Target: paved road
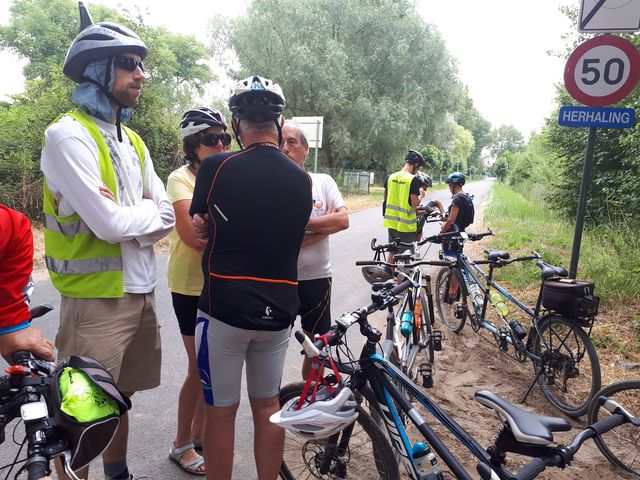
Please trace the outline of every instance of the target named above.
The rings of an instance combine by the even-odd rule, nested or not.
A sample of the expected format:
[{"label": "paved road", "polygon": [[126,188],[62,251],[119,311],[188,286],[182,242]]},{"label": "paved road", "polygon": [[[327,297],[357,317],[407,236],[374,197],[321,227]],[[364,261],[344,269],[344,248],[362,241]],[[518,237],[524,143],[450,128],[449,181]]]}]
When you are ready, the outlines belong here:
[{"label": "paved road", "polygon": [[[133,409],[131,413],[130,464],[134,473],[150,475],[156,480],[195,478],[180,470],[168,457],[168,450],[175,435],[177,394],[186,369],[182,343],[173,312],[166,280],[167,256],[158,256],[159,283],[155,294],[162,330],[163,364],[162,373],[162,385],[156,389],[136,394],[133,398]],[[357,212],[350,214],[350,228],[331,237],[332,264],[334,271],[333,281],[332,316],[357,308],[370,302],[370,291],[358,268],[354,267],[354,261],[371,259],[370,242],[375,237],[381,242],[386,241],[387,235],[382,225],[380,207]],[[250,411],[244,391],[236,429],[236,453],[233,479],[252,479],[256,477],[252,448],[252,428]],[[298,380],[301,361],[300,348],[296,341],[291,341],[288,352],[282,384]],[[32,304],[51,303],[59,310],[59,296],[47,278],[37,281]],[[491,185],[490,179],[468,185],[464,189],[475,196],[475,205],[483,203]],[[50,339],[54,337],[58,322],[56,310],[37,322]],[[5,465],[16,452],[7,429],[7,440],[0,450],[0,459]],[[444,190],[429,195],[439,198],[446,207],[450,203],[448,190]],[[426,224],[425,235],[437,233],[438,225]],[[428,255],[435,257],[438,249],[432,248]],[[102,478],[99,474],[91,478]],[[352,347],[357,354],[358,349]]]}]

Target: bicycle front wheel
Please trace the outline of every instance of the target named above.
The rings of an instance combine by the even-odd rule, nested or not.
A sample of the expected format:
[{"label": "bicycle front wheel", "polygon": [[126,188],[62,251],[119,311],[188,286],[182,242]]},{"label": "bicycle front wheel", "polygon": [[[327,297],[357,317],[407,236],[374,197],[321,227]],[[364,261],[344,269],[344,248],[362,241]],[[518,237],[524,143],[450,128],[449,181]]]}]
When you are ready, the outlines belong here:
[{"label": "bicycle front wheel", "polygon": [[453,269],[445,267],[439,271],[436,281],[436,293],[435,298],[436,308],[440,319],[445,326],[455,333],[459,333],[464,326],[467,314],[467,296],[461,283],[462,281],[459,269]]},{"label": "bicycle front wheel", "polygon": [[538,379],[538,383],[547,399],[563,413],[571,417],[578,417],[587,413],[589,403],[601,386],[601,374],[599,362],[596,351],[588,335],[575,321],[559,315],[553,315],[543,319],[538,326],[538,335],[534,336],[532,346],[534,354],[540,359],[534,361],[534,368]]},{"label": "bicycle front wheel", "polygon": [[[624,424],[602,435],[595,437],[594,441],[601,452],[612,464],[629,472],[640,475],[640,429],[630,424]],[[611,414],[605,409],[598,405],[597,399],[602,396],[609,398],[617,403],[633,416],[640,417],[640,380],[623,380],[604,387],[598,392],[588,408],[588,423],[591,424],[609,417]]]},{"label": "bicycle front wheel", "polygon": [[[363,407],[358,405],[358,417],[352,429],[348,427],[338,434],[337,444],[341,448],[335,448],[331,458],[325,458],[329,439],[307,439],[286,431],[283,461],[280,472],[280,479],[287,480],[322,479],[395,480],[399,477],[398,466],[393,451],[383,433]],[[305,383],[296,383],[285,386],[280,393],[280,404],[282,405],[301,394]],[[319,470],[323,464],[329,464],[329,472],[322,474]]]}]

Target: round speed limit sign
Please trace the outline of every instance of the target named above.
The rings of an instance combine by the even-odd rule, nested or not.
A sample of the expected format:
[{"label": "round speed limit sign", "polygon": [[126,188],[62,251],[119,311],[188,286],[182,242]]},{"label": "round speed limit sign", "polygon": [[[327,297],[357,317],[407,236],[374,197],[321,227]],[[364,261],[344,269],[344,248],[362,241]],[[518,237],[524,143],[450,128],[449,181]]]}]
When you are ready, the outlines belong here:
[{"label": "round speed limit sign", "polygon": [[570,95],[579,102],[585,105],[599,107],[610,105],[620,101],[632,91],[640,77],[640,55],[634,44],[623,38],[607,35],[593,38],[586,41],[577,47],[568,58],[564,73],[564,80],[565,86]]}]

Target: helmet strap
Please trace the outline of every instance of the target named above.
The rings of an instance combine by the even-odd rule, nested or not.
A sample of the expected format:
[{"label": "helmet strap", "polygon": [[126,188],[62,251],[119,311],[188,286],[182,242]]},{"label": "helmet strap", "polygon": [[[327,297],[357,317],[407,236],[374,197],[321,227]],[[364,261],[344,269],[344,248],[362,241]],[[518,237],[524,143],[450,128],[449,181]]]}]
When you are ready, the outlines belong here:
[{"label": "helmet strap", "polygon": [[237,143],[238,143],[240,149],[243,150],[244,148],[240,139],[238,131],[236,128],[236,121],[239,125],[240,120],[236,117],[232,117],[231,122],[232,130]]}]

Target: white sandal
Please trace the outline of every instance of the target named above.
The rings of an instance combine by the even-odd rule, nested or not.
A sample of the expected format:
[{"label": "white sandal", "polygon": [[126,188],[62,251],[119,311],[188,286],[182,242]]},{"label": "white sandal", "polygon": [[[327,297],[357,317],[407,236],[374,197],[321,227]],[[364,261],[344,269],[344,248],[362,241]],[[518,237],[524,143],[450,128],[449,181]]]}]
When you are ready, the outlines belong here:
[{"label": "white sandal", "polygon": [[196,453],[198,457],[189,462],[183,463],[181,460],[185,453],[194,448],[194,444],[190,443],[182,447],[176,447],[174,442],[174,448],[169,449],[169,455],[170,459],[177,463],[181,469],[190,474],[203,476],[206,475],[206,471],[200,471],[199,468],[205,463],[203,457]]}]

